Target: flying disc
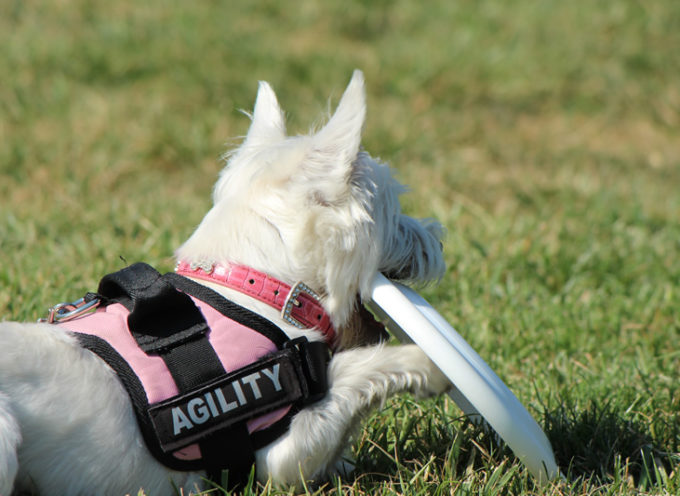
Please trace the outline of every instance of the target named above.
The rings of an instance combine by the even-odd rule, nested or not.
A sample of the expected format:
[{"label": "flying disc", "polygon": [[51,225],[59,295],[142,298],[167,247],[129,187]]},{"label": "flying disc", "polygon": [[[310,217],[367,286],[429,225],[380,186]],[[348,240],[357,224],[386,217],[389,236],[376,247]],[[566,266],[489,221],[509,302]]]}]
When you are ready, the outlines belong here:
[{"label": "flying disc", "polygon": [[425,299],[408,287],[392,282],[378,272],[372,283],[371,301],[366,302],[368,307],[398,339],[416,343],[449,379],[453,387],[449,394],[465,414],[477,419],[481,416],[496,433],[500,436],[540,483],[544,483],[560,475],[550,443],[543,431],[517,398],[485,362],[463,338]]}]

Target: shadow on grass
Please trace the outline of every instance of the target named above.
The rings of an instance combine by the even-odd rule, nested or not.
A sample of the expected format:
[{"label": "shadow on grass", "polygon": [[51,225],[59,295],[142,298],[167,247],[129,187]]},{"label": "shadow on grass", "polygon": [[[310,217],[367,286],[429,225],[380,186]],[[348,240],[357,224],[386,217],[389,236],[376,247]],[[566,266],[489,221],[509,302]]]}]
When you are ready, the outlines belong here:
[{"label": "shadow on grass", "polygon": [[558,465],[569,480],[582,479],[604,482],[621,477],[632,478],[634,485],[643,488],[659,483],[659,468],[667,473],[673,470],[673,466],[677,466],[677,442],[680,429],[675,421],[661,425],[626,419],[619,411],[607,404],[603,405],[592,402],[585,409],[562,405],[544,414],[543,427],[553,447]]},{"label": "shadow on grass", "polygon": [[[569,486],[576,487],[583,483],[590,488],[622,482],[623,486],[643,490],[664,486],[663,476],[677,470],[680,463],[679,447],[680,429],[676,417],[646,421],[627,419],[625,414],[608,404],[602,405],[594,401],[587,406],[569,407],[566,402],[551,409],[546,408],[541,424],[553,447],[557,462]],[[462,480],[472,473],[479,472],[492,473],[503,463],[507,469],[520,469],[519,463],[505,443],[498,443],[494,433],[464,418],[452,418],[449,411],[435,407],[418,415],[399,412],[370,429],[358,446],[356,474],[362,474],[361,479],[368,484],[407,479],[422,473],[425,465],[433,480]],[[531,487],[530,479],[520,478],[507,486],[518,489]]]}]

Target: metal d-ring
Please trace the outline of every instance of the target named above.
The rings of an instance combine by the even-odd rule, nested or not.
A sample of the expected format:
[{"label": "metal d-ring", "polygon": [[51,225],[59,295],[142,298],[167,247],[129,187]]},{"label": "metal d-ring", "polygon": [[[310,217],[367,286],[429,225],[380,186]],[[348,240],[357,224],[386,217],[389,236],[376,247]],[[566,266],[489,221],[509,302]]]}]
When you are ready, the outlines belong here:
[{"label": "metal d-ring", "polygon": [[94,309],[100,304],[101,300],[99,296],[93,293],[87,293],[84,297],[72,302],[61,302],[48,309],[48,314],[47,318],[42,318],[38,320],[39,322],[56,323],[69,321],[89,311]]}]

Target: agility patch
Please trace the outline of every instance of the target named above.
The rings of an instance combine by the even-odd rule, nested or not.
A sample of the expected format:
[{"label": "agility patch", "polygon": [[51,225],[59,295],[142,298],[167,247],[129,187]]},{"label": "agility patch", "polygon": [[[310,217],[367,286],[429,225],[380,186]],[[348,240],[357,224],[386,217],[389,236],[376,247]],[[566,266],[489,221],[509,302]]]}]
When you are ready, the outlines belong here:
[{"label": "agility patch", "polygon": [[292,350],[286,349],[258,362],[222,376],[191,391],[150,406],[148,411],[163,452],[171,452],[200,441],[215,432],[297,401],[305,395],[300,385],[300,373]]}]

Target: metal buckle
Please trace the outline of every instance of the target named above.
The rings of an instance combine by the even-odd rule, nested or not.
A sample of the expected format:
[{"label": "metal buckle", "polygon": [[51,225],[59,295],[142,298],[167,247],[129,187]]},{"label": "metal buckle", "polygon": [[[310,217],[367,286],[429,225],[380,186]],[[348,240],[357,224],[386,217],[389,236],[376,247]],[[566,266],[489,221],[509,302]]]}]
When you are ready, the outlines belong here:
[{"label": "metal buckle", "polygon": [[193,262],[190,264],[190,268],[193,272],[199,269],[203,270],[206,274],[210,274],[213,272],[214,268],[214,262],[202,261],[198,262]]},{"label": "metal buckle", "polygon": [[45,323],[57,323],[71,320],[89,311],[94,309],[99,305],[101,301],[99,297],[92,293],[88,293],[84,297],[72,302],[65,302],[59,303],[48,309],[48,316],[45,318],[38,319],[38,322]]},{"label": "metal buckle", "polygon": [[294,307],[299,308],[302,304],[297,298],[302,292],[310,296],[317,301],[321,301],[319,295],[312,290],[309,286],[301,282],[297,282],[291,289],[284,303],[281,313],[282,318],[287,322],[298,328],[304,329],[308,326],[295,319],[292,315],[292,311]]}]

